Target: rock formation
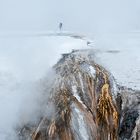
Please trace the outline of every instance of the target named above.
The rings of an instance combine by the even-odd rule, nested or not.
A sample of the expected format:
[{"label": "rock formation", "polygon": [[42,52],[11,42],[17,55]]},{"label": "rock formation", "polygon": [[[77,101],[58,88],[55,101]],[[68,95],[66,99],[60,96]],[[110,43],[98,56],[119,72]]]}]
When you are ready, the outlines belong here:
[{"label": "rock formation", "polygon": [[53,107],[54,113],[44,116],[40,117],[40,120],[34,124],[28,124],[22,128],[20,128],[19,137],[20,140],[128,140],[140,140],[140,118],[139,114],[140,104],[140,91],[134,91],[125,87],[117,85],[112,75],[105,69],[94,61],[90,54],[91,53],[85,53],[85,51],[74,51],[69,54],[63,54],[62,59],[52,68],[56,71],[56,76],[50,90],[50,94],[49,99],[46,99],[46,109],[50,109],[49,108],[50,103]]}]

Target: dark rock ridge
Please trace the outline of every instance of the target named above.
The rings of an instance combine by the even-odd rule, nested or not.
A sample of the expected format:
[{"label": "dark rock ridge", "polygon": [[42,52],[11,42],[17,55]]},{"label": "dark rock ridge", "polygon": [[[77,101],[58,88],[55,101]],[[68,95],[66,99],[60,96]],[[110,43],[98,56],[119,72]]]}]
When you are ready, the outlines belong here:
[{"label": "dark rock ridge", "polygon": [[[139,114],[140,104],[140,92],[117,85],[112,75],[105,69],[101,66],[96,63],[93,58],[88,51],[74,51],[69,54],[64,54],[62,58],[53,68],[56,73],[53,84],[51,85],[49,95],[49,99],[46,98],[46,111],[50,109],[50,104],[54,113],[50,113],[41,116],[39,121],[33,124],[28,123],[25,127],[20,128],[19,137],[20,140],[140,140],[140,118]],[[46,91],[44,90],[44,96]]]}]

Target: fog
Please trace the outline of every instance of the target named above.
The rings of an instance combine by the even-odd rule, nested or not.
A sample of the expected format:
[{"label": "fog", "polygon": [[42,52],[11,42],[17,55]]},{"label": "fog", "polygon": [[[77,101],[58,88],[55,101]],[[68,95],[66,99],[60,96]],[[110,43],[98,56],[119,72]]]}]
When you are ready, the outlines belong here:
[{"label": "fog", "polygon": [[95,35],[99,34],[120,33],[136,31],[140,29],[140,0],[113,0],[115,1],[109,0],[53,0],[0,0],[0,31],[28,31],[54,31],[58,30],[58,23],[63,21],[64,26],[64,30],[77,32],[81,32],[85,34],[90,34]]},{"label": "fog", "polygon": [[[23,122],[26,123],[30,117],[37,115],[37,111],[33,116],[33,113],[39,109],[35,107],[40,103],[37,101],[42,99],[38,90],[37,83],[47,75],[47,71],[55,64],[60,57],[60,54],[69,52],[73,49],[79,49],[87,47],[86,41],[78,40],[67,37],[40,37],[42,38],[34,37],[13,37],[12,35],[15,31],[21,34],[30,32],[34,33],[43,32],[54,32],[58,31],[58,25],[61,21],[63,24],[63,31],[74,32],[95,38],[96,38],[95,45],[102,50],[102,47],[118,45],[121,47],[128,46],[127,39],[125,39],[125,43],[119,40],[122,34],[128,34],[132,32],[139,32],[140,28],[140,0],[76,0],[0,0],[0,108],[1,112],[0,119],[0,140],[15,140],[15,131],[16,125]],[[138,41],[132,41],[130,48],[135,42],[139,45]],[[2,36],[5,34],[11,35],[7,38]],[[114,39],[114,35],[117,35],[118,40]],[[52,78],[52,74],[48,75]]]},{"label": "fog", "polygon": [[[86,41],[76,39],[68,37],[61,36],[57,36],[53,36],[39,37],[16,37],[0,38],[0,140],[14,140],[18,139],[17,136],[19,130],[15,131],[18,127],[18,130],[28,123],[37,119],[41,113],[42,116],[48,106],[45,105],[49,96],[49,88],[55,74],[52,69],[52,66],[56,64],[59,59],[61,58],[61,54],[71,52],[72,49],[82,49],[80,48],[87,49]],[[45,93],[43,92],[45,88]],[[51,107],[50,111],[53,109]],[[45,99],[45,104],[44,102]]]}]

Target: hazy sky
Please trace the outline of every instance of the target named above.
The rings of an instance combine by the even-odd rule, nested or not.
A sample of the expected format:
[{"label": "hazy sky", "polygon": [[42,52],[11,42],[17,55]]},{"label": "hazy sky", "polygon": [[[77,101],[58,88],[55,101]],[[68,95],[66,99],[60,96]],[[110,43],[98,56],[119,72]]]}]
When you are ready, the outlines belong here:
[{"label": "hazy sky", "polygon": [[36,31],[41,30],[54,31],[58,29],[58,24],[61,20],[64,24],[64,29],[71,31],[96,33],[101,32],[99,33],[106,32],[104,33],[115,32],[123,32],[135,30],[140,30],[140,0],[0,0],[0,31],[4,30],[8,31],[15,30],[28,30],[32,31],[32,30]]},{"label": "hazy sky", "polygon": [[[109,35],[109,41],[104,41],[100,35],[103,33],[107,34],[110,33],[122,33],[134,31],[138,31],[140,28],[140,0],[0,0],[0,34],[3,34],[3,32],[12,31],[47,31],[57,31],[59,22],[63,22],[64,26],[63,30],[70,31],[94,34],[95,35],[99,34],[100,39],[98,38],[99,41],[95,42],[97,49],[109,46],[109,50],[116,46],[116,49],[121,48],[126,48],[127,46],[132,49],[129,54],[133,60],[136,59],[135,64],[137,64],[139,57],[137,58],[139,50],[140,49],[133,49],[133,45],[140,47],[139,38],[136,41],[128,39],[121,42],[120,40],[114,41]],[[33,102],[36,102],[33,97],[37,98],[39,96],[34,96],[35,92],[31,89],[36,85],[32,84],[32,80],[36,82],[34,79],[38,79],[39,78],[46,73],[48,66],[51,66],[50,62],[51,63],[58,59],[56,57],[61,56],[56,54],[64,53],[72,49],[83,48],[86,42],[82,45],[81,41],[77,40],[61,38],[39,38],[0,38],[0,61],[1,65],[0,69],[1,78],[3,75],[4,79],[0,79],[1,84],[0,87],[1,92],[0,93],[1,100],[0,105],[2,111],[0,117],[0,133],[5,132],[7,135],[7,131],[13,131],[13,124],[15,127],[15,122],[21,117],[17,116],[22,113],[17,112],[17,110],[22,110],[20,105],[24,104],[26,99],[29,99],[29,104],[26,103],[27,108],[32,111]],[[130,68],[136,68],[133,65],[133,61],[126,60],[130,57],[124,57],[129,53],[126,50],[127,54],[121,54],[120,61],[129,62],[127,66],[133,66]],[[118,63],[118,59],[116,56],[116,63],[113,62],[115,58],[113,53],[113,59],[107,56],[102,58],[103,59],[113,63],[117,66],[119,66],[115,64]],[[137,78],[134,73],[138,74],[139,68],[137,72],[130,69],[130,73],[129,77],[133,75]],[[18,81],[22,81],[20,85],[17,85]],[[11,76],[19,77],[17,80]],[[4,140],[1,133],[0,138]],[[26,110],[25,104],[23,107]],[[121,63],[122,65],[128,63]],[[126,73],[126,69],[124,69],[125,74]],[[12,82],[8,83],[8,82],[12,80]],[[29,98],[29,94],[32,96]],[[121,58],[125,59],[122,61]],[[26,114],[25,111],[22,112]],[[137,51],[133,52],[132,50]],[[109,65],[112,63],[108,63]],[[18,88],[16,89],[16,85]],[[26,96],[25,98],[22,96]],[[40,98],[40,92],[39,95]]]}]

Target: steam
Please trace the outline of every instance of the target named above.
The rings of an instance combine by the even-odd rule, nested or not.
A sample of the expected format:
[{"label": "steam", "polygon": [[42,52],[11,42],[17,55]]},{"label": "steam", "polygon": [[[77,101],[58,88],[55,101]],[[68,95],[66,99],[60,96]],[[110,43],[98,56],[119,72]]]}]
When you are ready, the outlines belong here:
[{"label": "steam", "polygon": [[[28,121],[33,114],[36,114],[37,118],[31,118],[34,120],[39,118],[39,109],[38,107],[42,105],[43,87],[39,83],[47,75],[49,75],[48,79],[53,79],[53,74],[51,68],[61,56],[61,54],[69,52],[73,49],[86,48],[86,41],[78,40],[67,37],[62,37],[22,38],[0,38],[0,112],[0,140],[16,140],[14,131],[17,125],[24,125],[24,123]],[[140,0],[119,0],[115,1],[107,0],[106,1],[102,0],[101,1],[89,0],[84,1],[80,0],[72,0],[68,1],[64,0],[59,1],[57,0],[29,0],[20,1],[18,0],[0,0],[0,31],[2,36],[5,32],[7,33],[15,31],[47,31],[49,30],[58,31],[58,26],[59,22],[64,22],[63,30],[66,30],[85,33],[85,34],[95,36],[99,44],[99,46],[110,45],[110,40],[108,43],[109,35],[104,42],[104,38],[107,34],[118,33],[135,31],[139,31],[140,27],[140,22],[139,18],[140,12]],[[48,98],[46,90],[46,97],[44,100]]]},{"label": "steam", "polygon": [[[52,66],[61,58],[61,54],[70,52],[73,49],[87,48],[85,41],[79,40],[73,38],[67,37],[63,37],[51,36],[53,37],[31,38],[8,38],[0,39],[0,66],[1,64],[0,71],[0,108],[1,112],[0,119],[0,140],[16,140],[17,130],[19,126],[24,126],[24,124],[32,123],[39,119],[41,113],[42,114],[49,116],[49,113],[53,113],[53,105],[47,106],[47,108],[50,108],[50,111],[45,112],[46,103],[49,97],[49,90],[52,84],[53,84],[53,80],[55,76],[55,72],[52,70]],[[43,83],[48,83],[44,86]],[[46,80],[46,82],[43,81]]]}]

